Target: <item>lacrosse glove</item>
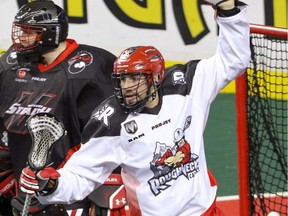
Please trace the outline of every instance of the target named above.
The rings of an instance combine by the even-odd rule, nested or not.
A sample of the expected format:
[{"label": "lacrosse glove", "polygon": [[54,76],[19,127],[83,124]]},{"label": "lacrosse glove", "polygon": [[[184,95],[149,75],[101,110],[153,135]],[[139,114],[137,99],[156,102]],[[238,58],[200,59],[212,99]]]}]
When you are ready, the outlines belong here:
[{"label": "lacrosse glove", "polygon": [[26,167],[22,170],[22,171],[19,182],[21,191],[25,193],[30,195],[39,194],[42,196],[48,195],[52,193],[56,190],[58,184],[58,180],[57,180],[60,176],[60,175],[54,168],[50,167],[46,167],[43,169],[39,171],[34,171],[30,169],[32,168]]}]

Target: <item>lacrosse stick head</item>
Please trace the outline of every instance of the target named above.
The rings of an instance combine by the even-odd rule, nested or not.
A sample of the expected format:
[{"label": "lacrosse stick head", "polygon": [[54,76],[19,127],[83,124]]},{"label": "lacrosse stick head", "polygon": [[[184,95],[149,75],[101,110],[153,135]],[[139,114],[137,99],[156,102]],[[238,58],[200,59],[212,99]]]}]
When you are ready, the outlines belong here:
[{"label": "lacrosse stick head", "polygon": [[32,139],[32,146],[28,158],[28,163],[32,169],[39,170],[47,166],[48,157],[51,151],[52,146],[63,137],[66,133],[63,123],[54,115],[50,113],[38,113],[27,118],[26,125]]}]

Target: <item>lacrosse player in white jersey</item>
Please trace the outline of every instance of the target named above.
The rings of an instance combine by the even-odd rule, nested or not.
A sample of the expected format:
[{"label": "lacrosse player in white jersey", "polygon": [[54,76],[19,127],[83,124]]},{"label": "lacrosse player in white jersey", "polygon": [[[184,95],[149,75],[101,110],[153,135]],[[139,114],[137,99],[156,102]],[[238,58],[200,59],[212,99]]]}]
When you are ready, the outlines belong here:
[{"label": "lacrosse player in white jersey", "polygon": [[249,23],[245,20],[246,4],[232,0],[213,0],[212,3],[217,15],[216,20],[219,27],[218,45],[215,55],[203,60],[192,60],[183,65],[178,64],[165,69],[164,60],[160,52],[154,46],[141,46],[131,47],[123,51],[114,63],[114,71],[112,75],[114,94],[95,109],[82,135],[82,145],[79,151],[75,153],[62,169],[45,168],[36,173],[26,168],[22,172],[20,185],[23,191],[29,194],[34,194],[43,203],[72,203],[85,197],[104,182],[111,172],[118,166],[122,166],[122,177],[127,193],[127,198],[132,216],[144,215],[149,216],[159,215],[176,216],[224,215],[216,205],[217,182],[207,167],[204,149],[203,133],[206,125],[211,104],[221,89],[242,74],[248,65],[250,59],[249,38]]}]

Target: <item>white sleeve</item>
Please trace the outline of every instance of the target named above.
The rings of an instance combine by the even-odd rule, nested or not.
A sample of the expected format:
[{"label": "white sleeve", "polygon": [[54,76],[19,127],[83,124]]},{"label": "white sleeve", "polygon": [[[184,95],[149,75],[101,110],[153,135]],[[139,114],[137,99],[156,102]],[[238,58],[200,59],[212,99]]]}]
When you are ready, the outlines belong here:
[{"label": "white sleeve", "polygon": [[248,66],[250,58],[250,50],[249,39],[250,31],[249,24],[246,20],[245,17],[247,6],[241,6],[241,11],[236,15],[229,17],[217,17],[217,22],[219,26],[219,34],[218,43],[215,55],[210,58],[206,59],[200,61],[197,67],[193,83],[194,93],[201,92],[201,97],[206,96],[206,101],[212,102],[221,89],[242,74]]},{"label": "white sleeve", "polygon": [[112,149],[114,145],[117,148],[117,144],[113,137],[103,137],[99,138],[93,138],[85,144],[81,146],[80,150],[73,154],[63,168],[58,170],[61,176],[58,180],[58,186],[56,190],[51,195],[45,196],[37,196],[38,200],[43,204],[61,203],[65,204],[69,204],[83,199],[104,182],[114,169],[118,167],[120,163],[120,160],[116,153],[117,151],[119,156],[121,150],[118,149]]}]

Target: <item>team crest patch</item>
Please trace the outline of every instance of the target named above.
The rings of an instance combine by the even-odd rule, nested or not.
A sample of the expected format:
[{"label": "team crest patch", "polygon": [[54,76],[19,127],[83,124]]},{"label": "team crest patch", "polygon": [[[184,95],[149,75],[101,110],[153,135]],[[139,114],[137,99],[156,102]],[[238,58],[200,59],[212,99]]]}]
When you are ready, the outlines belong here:
[{"label": "team crest patch", "polygon": [[186,80],[183,72],[181,71],[175,71],[172,75],[172,79],[173,85],[178,85],[176,84],[184,85],[186,84]]},{"label": "team crest patch", "polygon": [[68,60],[69,68],[68,66],[68,71],[72,74],[76,74],[81,72],[88,66],[93,62],[93,57],[91,53],[86,51],[83,51],[83,50],[79,52],[75,56]]},{"label": "team crest patch", "polygon": [[177,128],[174,132],[173,146],[172,147],[166,143],[156,142],[156,145],[152,160],[150,163],[150,168],[154,175],[148,182],[150,186],[152,193],[156,196],[160,194],[163,191],[167,189],[171,186],[168,182],[175,181],[180,177],[183,176],[189,180],[195,177],[196,174],[200,171],[199,166],[199,156],[193,153],[192,153],[190,144],[185,138],[185,130],[190,126],[192,116],[187,116],[186,120],[183,128]]},{"label": "team crest patch", "polygon": [[106,127],[110,127],[110,120],[112,116],[113,116],[115,112],[115,108],[109,105],[105,104],[105,105],[99,108],[96,112],[92,114],[92,118],[96,119],[97,120],[102,122]]},{"label": "team crest patch", "polygon": [[9,64],[15,64],[17,61],[17,54],[13,49],[8,56],[7,55],[6,62]]},{"label": "team crest patch", "polygon": [[17,73],[17,77],[21,79],[24,79],[28,71],[30,71],[30,69],[26,68],[22,68],[18,69]]}]

